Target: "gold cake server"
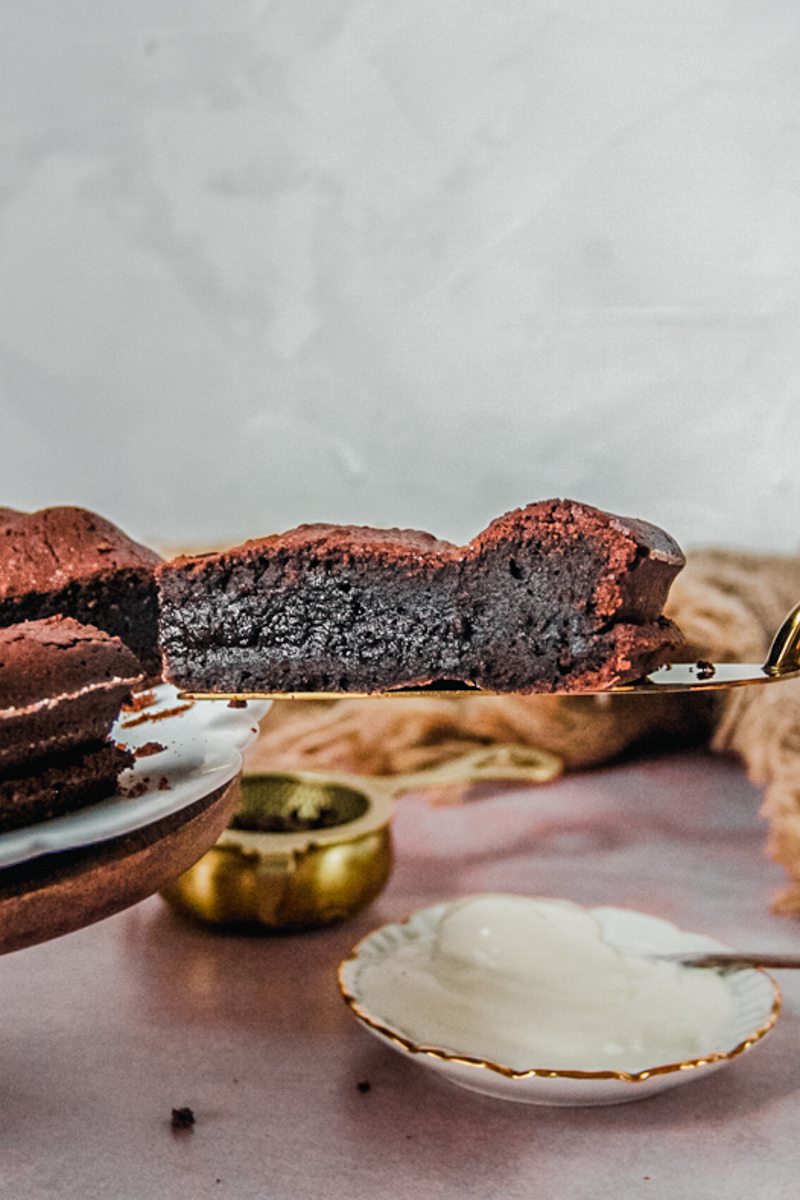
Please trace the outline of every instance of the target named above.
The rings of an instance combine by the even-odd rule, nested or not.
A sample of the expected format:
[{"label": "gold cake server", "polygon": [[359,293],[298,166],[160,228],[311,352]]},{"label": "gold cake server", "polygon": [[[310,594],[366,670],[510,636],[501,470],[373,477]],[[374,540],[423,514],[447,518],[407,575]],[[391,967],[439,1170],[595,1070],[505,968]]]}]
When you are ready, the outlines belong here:
[{"label": "gold cake server", "polygon": [[[534,694],[559,695],[613,694],[646,695],[708,691],[772,683],[800,676],[800,603],[788,615],[776,634],[764,663],[677,663],[662,667],[638,682],[621,684],[608,688],[563,692],[557,690]],[[181,692],[180,696],[197,700],[336,700],[360,698],[391,699],[430,697],[460,698],[470,696],[507,695],[511,693],[459,685],[430,685],[426,687],[370,692],[264,692],[254,691],[232,692]]]}]

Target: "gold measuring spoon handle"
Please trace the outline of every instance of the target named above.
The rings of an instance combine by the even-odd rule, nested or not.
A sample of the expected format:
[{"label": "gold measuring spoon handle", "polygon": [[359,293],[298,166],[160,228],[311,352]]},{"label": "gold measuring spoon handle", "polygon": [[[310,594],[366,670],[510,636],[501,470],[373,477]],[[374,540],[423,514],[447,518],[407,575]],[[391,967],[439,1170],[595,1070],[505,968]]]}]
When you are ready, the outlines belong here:
[{"label": "gold measuring spoon handle", "polygon": [[561,758],[545,750],[512,744],[495,744],[476,748],[447,761],[412,772],[388,776],[370,776],[336,772],[289,772],[292,778],[322,784],[348,787],[364,792],[373,802],[377,800],[390,803],[406,793],[467,783],[506,781],[544,783],[552,781],[563,773],[564,765]]},{"label": "gold measuring spoon handle", "polygon": [[430,788],[467,783],[498,781],[511,781],[537,783],[549,782],[563,773],[563,760],[544,750],[515,745],[496,744],[477,748],[449,761],[417,771],[387,778],[363,780],[370,787],[377,783],[380,788],[395,798],[412,791],[423,791]]}]

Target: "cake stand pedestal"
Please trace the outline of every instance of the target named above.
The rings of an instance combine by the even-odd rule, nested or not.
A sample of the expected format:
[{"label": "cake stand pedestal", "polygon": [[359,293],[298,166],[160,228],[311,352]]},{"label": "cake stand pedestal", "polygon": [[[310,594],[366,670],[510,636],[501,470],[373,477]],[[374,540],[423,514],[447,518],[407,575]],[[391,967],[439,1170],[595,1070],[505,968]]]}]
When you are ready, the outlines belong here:
[{"label": "cake stand pedestal", "polygon": [[0,954],[22,949],[82,928],[141,901],[174,880],[212,846],[228,824],[240,800],[239,776],[189,807],[124,836],[72,851],[53,854],[0,870]]}]

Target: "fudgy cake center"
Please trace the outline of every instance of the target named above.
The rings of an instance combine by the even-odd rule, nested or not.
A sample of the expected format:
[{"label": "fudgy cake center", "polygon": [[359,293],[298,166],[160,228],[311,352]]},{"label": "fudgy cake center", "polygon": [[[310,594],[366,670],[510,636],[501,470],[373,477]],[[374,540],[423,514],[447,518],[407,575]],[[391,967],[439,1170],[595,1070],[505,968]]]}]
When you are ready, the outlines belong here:
[{"label": "fudgy cake center", "polygon": [[[592,595],[603,561],[586,539],[578,537],[564,553],[542,553],[539,548],[521,545],[502,545],[487,551],[469,567],[469,591],[471,643],[464,646],[463,677],[480,682],[491,679],[496,690],[512,690],[529,685],[530,681],[568,675],[576,662],[591,654],[593,641],[605,623],[595,611]],[[559,598],[557,606],[551,602],[554,596]]]},{"label": "fudgy cake center", "polygon": [[355,571],[352,562],[337,556],[310,557],[301,568],[286,555],[278,554],[263,567],[255,562],[233,565],[222,582],[226,602],[222,610],[203,575],[170,590],[173,622],[161,630],[166,653],[189,662],[198,650],[205,651],[204,687],[221,690],[258,689],[264,669],[276,680],[275,690],[373,690],[385,686],[400,686],[409,678],[424,680],[457,674],[462,652],[457,601],[457,574],[454,567],[445,572],[421,566],[405,574],[388,575],[379,563],[361,563]]}]

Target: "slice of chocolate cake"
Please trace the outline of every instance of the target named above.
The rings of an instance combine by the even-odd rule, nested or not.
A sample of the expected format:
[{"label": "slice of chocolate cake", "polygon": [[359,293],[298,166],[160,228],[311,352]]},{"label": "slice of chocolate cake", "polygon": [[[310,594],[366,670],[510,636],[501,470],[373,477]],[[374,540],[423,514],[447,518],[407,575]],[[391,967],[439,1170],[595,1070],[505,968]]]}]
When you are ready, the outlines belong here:
[{"label": "slice of chocolate cake", "polygon": [[88,804],[115,792],[120,771],[132,763],[132,756],[107,739],[123,702],[143,680],[137,659],[119,639],[65,617],[54,617],[0,629],[0,830],[7,830]]},{"label": "slice of chocolate cake", "polygon": [[33,761],[9,773],[0,772],[0,833],[66,814],[107,798],[116,792],[120,773],[133,762],[133,756],[112,743],[106,742],[83,747],[71,752]]},{"label": "slice of chocolate cake", "polygon": [[222,553],[180,558],[157,568],[161,610],[160,634],[166,677],[184,690],[200,692],[292,691],[369,692],[452,681],[498,691],[538,692],[595,690],[636,679],[671,658],[681,642],[677,629],[661,615],[670,584],[684,562],[680,548],[665,532],[645,522],[621,518],[570,500],[535,503],[498,519],[466,546],[459,547],[419,532],[331,526],[305,526]]},{"label": "slice of chocolate cake", "polygon": [[0,627],[60,614],[96,627],[120,638],[136,655],[148,676],[157,677],[160,671],[160,656],[157,645],[157,600],[153,571],[161,556],[134,541],[106,519],[79,507],[54,507],[29,514],[0,508]]}]

